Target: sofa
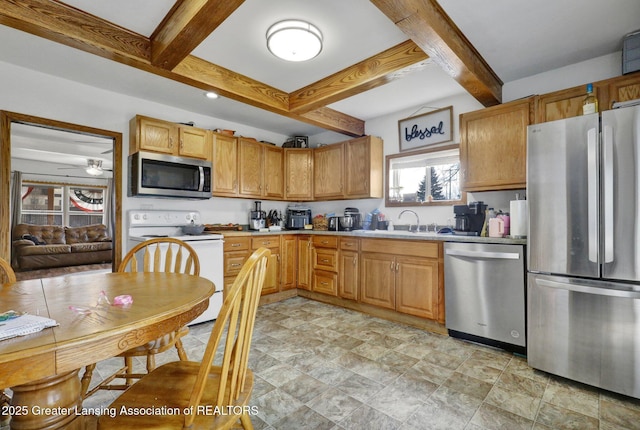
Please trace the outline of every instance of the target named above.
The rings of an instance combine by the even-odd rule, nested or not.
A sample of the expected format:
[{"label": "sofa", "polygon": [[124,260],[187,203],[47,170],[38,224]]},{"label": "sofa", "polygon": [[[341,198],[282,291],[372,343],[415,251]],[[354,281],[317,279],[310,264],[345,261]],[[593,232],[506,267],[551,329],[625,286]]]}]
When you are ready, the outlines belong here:
[{"label": "sofa", "polygon": [[72,227],[49,225],[18,224],[12,231],[12,265],[15,271],[22,271],[91,264],[110,263],[112,259],[112,239],[107,234],[107,228],[102,223],[79,227]]}]

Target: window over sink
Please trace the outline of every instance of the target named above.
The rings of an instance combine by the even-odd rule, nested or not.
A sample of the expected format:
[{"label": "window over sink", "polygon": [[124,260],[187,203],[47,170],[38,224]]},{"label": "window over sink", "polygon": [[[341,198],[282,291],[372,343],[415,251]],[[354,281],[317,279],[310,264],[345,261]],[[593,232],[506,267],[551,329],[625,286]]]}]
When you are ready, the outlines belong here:
[{"label": "window over sink", "polygon": [[466,202],[466,194],[462,191],[460,179],[460,168],[459,145],[447,145],[431,149],[391,155],[386,156],[386,206],[408,206],[449,205],[462,203]]}]

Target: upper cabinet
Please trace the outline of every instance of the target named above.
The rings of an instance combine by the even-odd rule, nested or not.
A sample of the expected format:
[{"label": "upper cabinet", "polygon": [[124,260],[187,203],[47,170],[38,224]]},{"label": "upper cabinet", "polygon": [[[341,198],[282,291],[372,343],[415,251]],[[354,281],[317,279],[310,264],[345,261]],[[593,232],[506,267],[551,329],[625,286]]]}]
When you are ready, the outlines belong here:
[{"label": "upper cabinet", "polygon": [[268,198],[281,199],[284,197],[284,176],[283,149],[279,147],[268,145],[264,145],[264,182],[263,195]]},{"label": "upper cabinet", "polygon": [[366,136],[347,141],[344,145],[345,163],[345,198],[351,199],[360,198],[380,198],[384,197],[383,185],[384,169],[383,141],[379,137],[371,136]]},{"label": "upper cabinet", "polygon": [[[540,123],[568,118],[582,115],[582,108],[583,102],[586,96],[586,85],[584,85],[538,96],[536,111],[536,123]],[[594,85],[594,94],[598,100],[599,108],[603,108],[602,98],[603,94],[602,88]]]},{"label": "upper cabinet", "polygon": [[373,198],[380,198],[384,197],[383,184],[383,144],[381,138],[369,136],[359,138],[314,149],[314,200]]},{"label": "upper cabinet", "polygon": [[526,150],[527,126],[533,122],[534,98],[527,98],[460,115],[460,155],[462,170],[463,190],[468,191],[478,191],[517,189],[526,188]]},{"label": "upper cabinet", "polygon": [[284,148],[285,182],[285,187],[284,196],[286,200],[303,201],[307,201],[313,198],[313,149],[304,149]]},{"label": "upper cabinet", "polygon": [[211,145],[211,135],[209,131],[193,127],[160,120],[139,115],[130,120],[130,154],[143,150],[174,155],[178,155],[204,159],[209,158]]},{"label": "upper cabinet", "polygon": [[633,100],[640,99],[640,71],[632,74],[619,77],[608,81],[608,85],[606,86],[608,94],[607,93],[606,109],[611,109],[614,102],[623,102]]},{"label": "upper cabinet", "polygon": [[259,198],[263,197],[263,175],[264,153],[264,144],[260,143],[256,141],[240,137],[238,140],[238,171],[239,195],[244,197]]},{"label": "upper cabinet", "polygon": [[227,135],[217,133],[213,133],[212,157],[213,171],[213,177],[212,192],[214,196],[233,197],[238,197],[238,167],[237,169],[238,145],[237,138]]},{"label": "upper cabinet", "polygon": [[[582,105],[586,95],[586,84],[541,95],[537,97],[536,118],[536,122],[539,123],[563,119],[582,115]],[[640,99],[640,71],[632,74],[622,76],[593,83],[593,91],[598,100],[599,110],[603,111],[611,109],[614,102],[623,102],[631,100]]]},{"label": "upper cabinet", "polygon": [[314,179],[314,197],[317,199],[339,199],[344,197],[343,187],[344,183],[344,143],[339,143],[317,148],[313,151]]},{"label": "upper cabinet", "polygon": [[283,195],[283,150],[278,147],[258,142],[253,139],[239,138],[213,132],[213,184],[212,188],[214,196],[229,197],[258,198],[281,199]]}]

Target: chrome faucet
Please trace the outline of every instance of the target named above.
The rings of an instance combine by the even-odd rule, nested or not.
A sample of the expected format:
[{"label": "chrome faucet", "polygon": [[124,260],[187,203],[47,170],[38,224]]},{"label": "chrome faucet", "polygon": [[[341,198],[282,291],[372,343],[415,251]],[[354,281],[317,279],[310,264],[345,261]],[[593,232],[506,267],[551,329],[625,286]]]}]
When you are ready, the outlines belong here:
[{"label": "chrome faucet", "polygon": [[[416,232],[419,231],[420,224],[418,215],[415,211],[411,210],[405,210],[401,211],[398,217],[398,221],[405,212],[409,212],[413,214],[416,218]],[[409,224],[409,231],[411,231],[411,224]]]}]

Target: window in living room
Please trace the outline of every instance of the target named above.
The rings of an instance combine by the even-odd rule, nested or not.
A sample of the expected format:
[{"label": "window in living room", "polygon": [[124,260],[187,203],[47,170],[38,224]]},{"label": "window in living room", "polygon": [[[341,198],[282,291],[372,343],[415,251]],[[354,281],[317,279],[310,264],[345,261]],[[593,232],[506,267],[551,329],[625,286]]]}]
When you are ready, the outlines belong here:
[{"label": "window in living room", "polygon": [[37,225],[64,225],[72,227],[76,227],[103,223],[103,200],[104,188],[91,188],[84,186],[24,182],[22,189],[22,202],[21,223]]}]

